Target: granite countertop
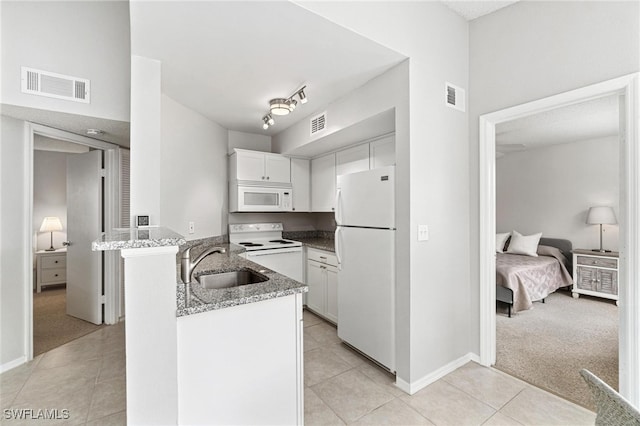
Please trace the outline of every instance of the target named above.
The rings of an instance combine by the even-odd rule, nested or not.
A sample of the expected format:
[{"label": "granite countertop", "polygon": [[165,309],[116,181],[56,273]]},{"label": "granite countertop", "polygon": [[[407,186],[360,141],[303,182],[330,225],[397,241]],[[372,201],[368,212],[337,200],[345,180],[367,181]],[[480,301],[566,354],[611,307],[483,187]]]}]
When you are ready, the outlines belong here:
[{"label": "granite countertop", "polygon": [[296,241],[300,241],[305,246],[321,250],[323,250],[335,253],[335,243],[333,238],[317,237],[303,237],[301,238],[297,238]]},{"label": "granite countertop", "polygon": [[[308,288],[306,285],[238,256],[245,251],[243,247],[233,244],[215,244],[228,250],[226,253],[215,253],[204,258],[193,271],[191,286],[191,298],[189,307],[185,307],[185,285],[177,276],[177,317],[183,316],[276,298],[301,293],[307,292]],[[223,289],[205,289],[197,282],[196,277],[207,274],[236,271],[245,268],[251,269],[266,276],[269,280],[259,283]],[[192,258],[196,258],[202,250],[198,247],[193,249]],[[180,268],[178,264],[178,274]]]},{"label": "granite countertop", "polygon": [[116,228],[108,232],[104,233],[96,240],[92,244],[92,251],[99,251],[117,250],[135,248],[149,248],[154,247],[177,246],[182,245],[186,243],[184,237],[167,228],[161,227],[150,227],[146,228]]}]

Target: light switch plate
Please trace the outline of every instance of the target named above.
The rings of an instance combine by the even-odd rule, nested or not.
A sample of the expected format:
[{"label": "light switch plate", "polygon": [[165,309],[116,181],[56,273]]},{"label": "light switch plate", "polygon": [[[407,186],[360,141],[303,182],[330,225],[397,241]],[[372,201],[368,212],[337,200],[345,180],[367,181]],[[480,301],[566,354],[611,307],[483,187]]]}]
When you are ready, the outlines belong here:
[{"label": "light switch plate", "polygon": [[429,238],[429,232],[428,225],[419,225],[418,228],[418,241],[427,241]]}]

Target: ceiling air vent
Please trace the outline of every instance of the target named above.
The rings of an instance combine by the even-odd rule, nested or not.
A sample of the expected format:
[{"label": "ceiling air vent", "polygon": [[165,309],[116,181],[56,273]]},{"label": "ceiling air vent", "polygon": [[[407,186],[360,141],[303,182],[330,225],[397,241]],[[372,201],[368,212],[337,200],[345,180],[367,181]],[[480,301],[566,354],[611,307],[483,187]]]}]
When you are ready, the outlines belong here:
[{"label": "ceiling air vent", "polygon": [[310,135],[313,135],[326,129],[326,112],[324,112],[310,119]]},{"label": "ceiling air vent", "polygon": [[58,74],[51,72],[22,67],[21,89],[23,93],[31,94],[85,103],[90,103],[90,81],[86,79]]},{"label": "ceiling air vent", "polygon": [[461,88],[447,82],[445,85],[446,89],[445,96],[446,105],[452,108],[465,112],[465,91]]}]

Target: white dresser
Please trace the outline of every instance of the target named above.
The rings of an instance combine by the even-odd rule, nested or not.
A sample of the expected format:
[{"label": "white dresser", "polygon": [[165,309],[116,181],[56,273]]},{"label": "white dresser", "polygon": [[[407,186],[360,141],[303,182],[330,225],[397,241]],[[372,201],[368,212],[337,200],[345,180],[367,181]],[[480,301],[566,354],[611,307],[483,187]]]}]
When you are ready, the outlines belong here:
[{"label": "white dresser", "polygon": [[43,286],[67,283],[66,282],[66,256],[67,248],[63,248],[52,251],[41,250],[36,252],[36,261],[37,265],[36,276],[36,290],[39,294]]},{"label": "white dresser", "polygon": [[600,252],[583,249],[576,249],[572,251],[573,255],[573,285],[572,294],[574,298],[578,298],[580,294],[595,296],[615,300],[618,304],[618,284],[619,252]]}]

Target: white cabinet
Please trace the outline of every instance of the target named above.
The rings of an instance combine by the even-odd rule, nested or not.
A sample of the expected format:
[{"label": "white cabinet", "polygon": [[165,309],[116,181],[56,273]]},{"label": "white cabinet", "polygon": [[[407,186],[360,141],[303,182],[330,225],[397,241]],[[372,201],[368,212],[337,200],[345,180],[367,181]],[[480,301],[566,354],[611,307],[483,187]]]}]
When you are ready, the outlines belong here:
[{"label": "white cabinet", "polygon": [[369,144],[370,158],[369,156],[370,164],[370,169],[374,169],[391,165],[395,165],[395,136],[391,135],[381,139],[374,141]]},{"label": "white cabinet", "polygon": [[608,252],[604,253],[596,252],[586,249],[575,249],[573,252],[573,283],[572,294],[574,298],[578,298],[580,294],[582,294],[616,300],[616,305],[618,298],[618,261],[619,253],[615,252]]},{"label": "white cabinet", "polygon": [[230,180],[247,181],[254,181],[277,184],[291,182],[291,168],[290,159],[279,154],[266,153],[264,152],[236,149],[230,158]]},{"label": "white cabinet", "polygon": [[41,293],[41,287],[49,285],[62,284],[66,283],[66,248],[62,248],[54,251],[41,250],[36,252],[36,262],[37,266],[36,275],[36,287],[37,293]]},{"label": "white cabinet", "polygon": [[336,179],[335,153],[316,158],[311,161],[311,211],[316,212],[330,212],[334,211],[335,205]]},{"label": "white cabinet", "polygon": [[369,144],[362,144],[337,152],[336,155],[336,176],[369,170]]},{"label": "white cabinet", "polygon": [[309,248],[307,251],[307,284],[309,288],[307,295],[307,308],[319,315],[332,322],[337,323],[338,319],[337,280],[337,259],[334,254],[320,250]]},{"label": "white cabinet", "polygon": [[231,424],[272,425],[282,425],[303,424],[303,348],[302,294],[287,296],[190,315],[177,318],[178,400],[178,425],[227,425]]},{"label": "white cabinet", "polygon": [[311,210],[310,183],[310,160],[298,158],[291,158],[291,179],[293,194],[292,210],[298,212],[308,212]]}]

